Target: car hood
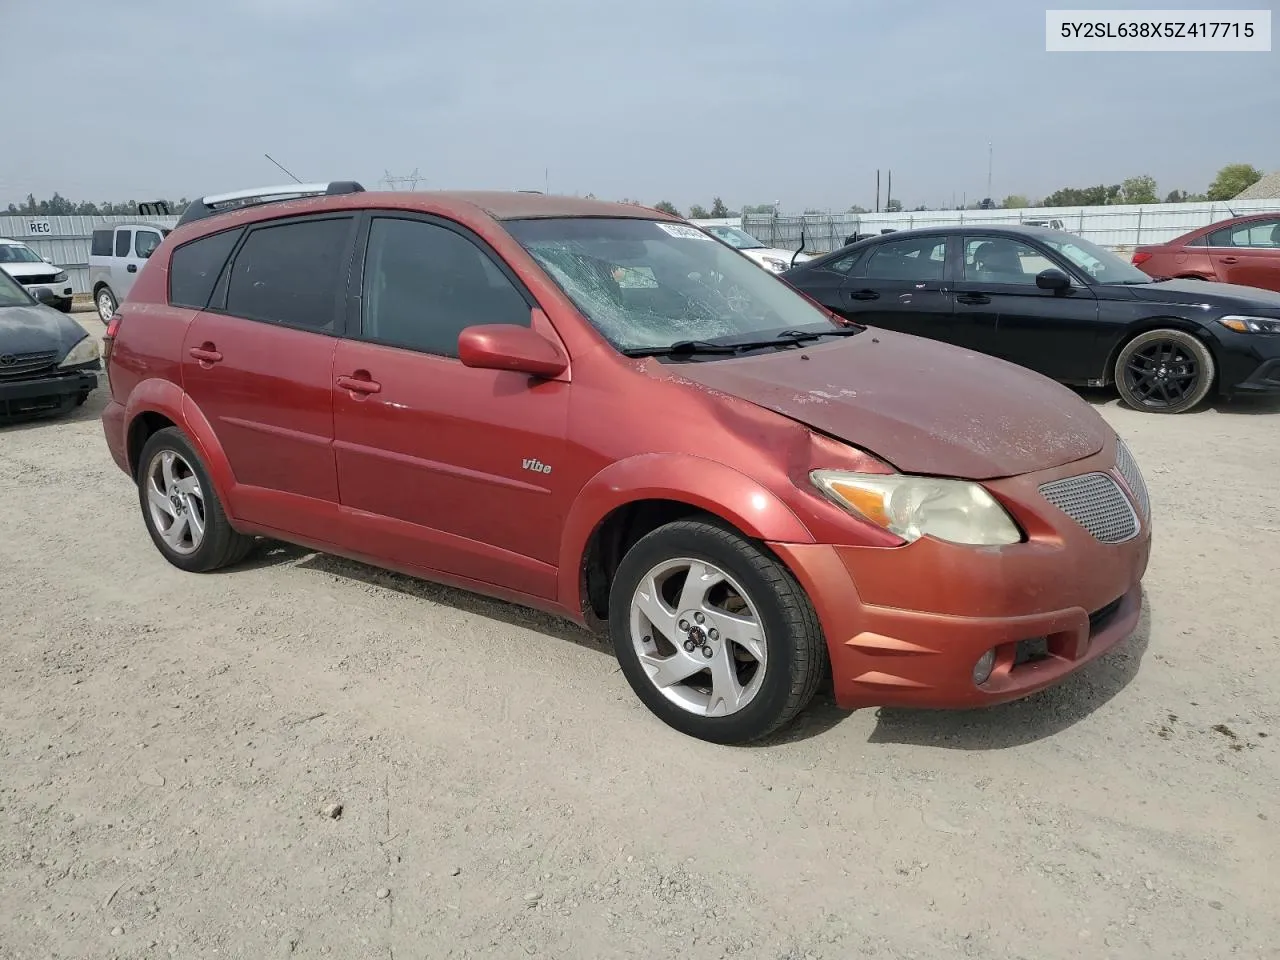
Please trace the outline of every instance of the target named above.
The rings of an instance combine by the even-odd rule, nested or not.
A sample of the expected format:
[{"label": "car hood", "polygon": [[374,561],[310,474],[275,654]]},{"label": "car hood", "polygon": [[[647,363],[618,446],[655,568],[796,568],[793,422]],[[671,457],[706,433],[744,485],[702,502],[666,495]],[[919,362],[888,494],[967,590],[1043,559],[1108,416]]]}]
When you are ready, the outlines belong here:
[{"label": "car hood", "polygon": [[678,366],[679,377],[767,408],[881,457],[903,472],[982,480],[1046,470],[1098,453],[1113,432],[1099,414],[1070,390],[1025,368],[935,341],[870,328],[845,340],[736,359],[686,363]]},{"label": "car hood", "polygon": [[9,275],[16,278],[34,275],[48,274],[59,271],[60,267],[42,261],[33,263],[27,262],[5,263],[1,265]]},{"label": "car hood", "polygon": [[1280,309],[1280,293],[1254,287],[1206,281],[1173,279],[1145,284],[1125,285],[1111,288],[1124,291],[1129,295],[1142,301],[1175,304],[1193,307],[1207,307],[1206,314],[1220,313],[1222,307],[1233,310],[1264,309],[1272,313]]},{"label": "car hood", "polygon": [[64,313],[42,305],[0,307],[0,355],[57,351],[60,358],[87,334],[83,327]]}]

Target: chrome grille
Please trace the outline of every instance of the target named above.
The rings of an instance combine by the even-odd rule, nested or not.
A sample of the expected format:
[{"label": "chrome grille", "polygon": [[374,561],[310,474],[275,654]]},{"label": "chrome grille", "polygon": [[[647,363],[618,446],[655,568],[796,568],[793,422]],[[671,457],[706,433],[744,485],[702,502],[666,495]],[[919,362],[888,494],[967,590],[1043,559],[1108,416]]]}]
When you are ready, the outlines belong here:
[{"label": "chrome grille", "polygon": [[6,353],[0,352],[0,380],[7,380],[25,377],[41,372],[48,368],[53,368],[59,358],[56,351],[32,353]]},{"label": "chrome grille", "polygon": [[1117,451],[1117,468],[1136,499],[1142,517],[1147,519],[1150,515],[1150,505],[1148,492],[1141,472],[1136,461],[1123,441],[1119,441]]},{"label": "chrome grille", "polygon": [[1115,480],[1104,473],[1089,473],[1044,484],[1039,489],[1044,498],[1071,518],[1098,540],[1105,543],[1120,543],[1131,539],[1138,534],[1138,519],[1128,498]]}]

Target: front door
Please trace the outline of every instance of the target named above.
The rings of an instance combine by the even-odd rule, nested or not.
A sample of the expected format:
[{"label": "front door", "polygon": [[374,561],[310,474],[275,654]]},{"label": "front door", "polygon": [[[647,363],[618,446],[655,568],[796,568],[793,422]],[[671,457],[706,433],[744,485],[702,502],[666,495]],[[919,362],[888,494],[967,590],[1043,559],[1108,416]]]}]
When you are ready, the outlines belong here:
[{"label": "front door", "polygon": [[1071,272],[1042,251],[1012,237],[997,235],[964,236],[957,281],[954,285],[957,324],[982,325],[987,329],[985,352],[1029,368],[1060,381],[1083,382],[1100,376],[1096,361],[1101,330],[1097,320],[1097,299],[1088,287],[1077,282],[1063,292],[1038,288],[1036,278],[1044,269],[1057,268],[1071,276]]},{"label": "front door", "polygon": [[530,295],[487,245],[461,227],[445,220],[389,214],[370,218],[358,299],[359,334],[339,343],[334,364],[335,448],[342,507],[355,513],[375,552],[399,562],[541,597],[554,597],[561,528],[566,504],[558,469],[564,454],[570,384],[567,379],[538,380],[521,373],[467,368],[457,358],[458,335],[467,326],[491,323],[531,325],[536,314],[542,333],[556,337]]},{"label": "front door", "polygon": [[[189,325],[183,346],[183,388],[210,423],[224,451],[236,481],[228,506],[234,516],[311,538],[331,540],[337,515],[338,491],[333,446],[333,359],[343,310],[344,284],[354,238],[354,217],[347,215],[275,221],[251,229],[240,243],[209,304]],[[193,244],[175,250],[174,262],[180,267]],[[196,243],[215,243],[225,235],[215,234]],[[195,270],[202,262],[195,256],[189,258]]]}]

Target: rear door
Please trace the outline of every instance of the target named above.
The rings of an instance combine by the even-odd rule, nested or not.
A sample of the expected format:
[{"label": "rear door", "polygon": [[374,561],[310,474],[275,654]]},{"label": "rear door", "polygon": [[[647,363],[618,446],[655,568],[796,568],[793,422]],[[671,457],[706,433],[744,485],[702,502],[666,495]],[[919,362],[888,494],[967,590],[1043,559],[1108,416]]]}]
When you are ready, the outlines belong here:
[{"label": "rear door", "polygon": [[367,241],[357,256],[360,295],[353,301],[350,336],[339,343],[334,364],[335,447],[342,506],[360,513],[374,553],[415,567],[432,569],[546,598],[555,594],[561,527],[569,493],[560,479],[565,453],[570,384],[567,374],[547,381],[516,372],[467,368],[457,358],[458,335],[467,326],[493,323],[532,326],[552,340],[557,335],[519,280],[491,248],[460,225],[440,219],[387,213],[370,217]]},{"label": "rear door", "polygon": [[[1085,381],[1098,376],[1097,352],[1101,338],[1096,297],[1074,272],[1046,251],[1008,235],[964,235],[954,287],[957,324],[963,328],[983,329],[983,351],[1062,381]],[[1073,286],[1062,292],[1038,288],[1036,276],[1047,268],[1057,268],[1073,278]]]},{"label": "rear door", "polygon": [[133,255],[133,237],[134,231],[132,227],[117,227],[114,232],[113,248],[112,252],[109,283],[118,303],[124,301],[136,278],[139,267]]},{"label": "rear door", "polygon": [[953,343],[969,344],[969,332],[958,328],[952,317],[952,296],[945,280],[947,238],[944,234],[889,241],[871,246],[855,263],[839,291],[839,312],[861,323]]},{"label": "rear door", "polygon": [[1209,254],[1219,281],[1280,291],[1280,217],[1243,223],[1217,231],[1209,236]]},{"label": "rear door", "polygon": [[[338,495],[333,446],[332,382],[334,350],[341,330],[346,281],[354,239],[355,216],[336,214],[268,221],[243,230],[214,235],[174,250],[171,267],[172,299],[198,299],[202,287],[193,283],[191,296],[184,296],[178,287],[186,276],[218,277],[207,307],[190,323],[184,344],[183,379],[185,391],[207,419],[223,448],[236,481],[230,504],[234,516],[326,542],[333,537]],[[218,261],[232,254],[225,269]]]}]

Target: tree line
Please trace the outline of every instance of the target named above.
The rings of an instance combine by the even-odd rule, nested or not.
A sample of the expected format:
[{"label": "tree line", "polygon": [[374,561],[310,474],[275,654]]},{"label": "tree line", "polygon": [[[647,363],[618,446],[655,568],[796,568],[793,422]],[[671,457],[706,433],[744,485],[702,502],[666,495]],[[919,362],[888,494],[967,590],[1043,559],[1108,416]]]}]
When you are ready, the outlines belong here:
[{"label": "tree line", "polygon": [[[1235,163],[1222,167],[1205,192],[1195,194],[1179,189],[1170,190],[1162,199],[1155,178],[1147,174],[1127,178],[1119,184],[1061,188],[1039,200],[1018,194],[1007,195],[998,205],[1004,208],[1095,206],[1123,204],[1146,204],[1230,200],[1262,178],[1262,171],[1250,164]],[[54,216],[137,215],[137,201],[96,203],[70,200],[55,192],[50,199],[37,201],[30,193],[23,204],[8,203],[8,215]],[[710,208],[694,203],[687,212],[688,219],[736,218],[743,214],[768,214],[776,210],[773,204],[744,205],[740,211],[731,209],[718,196],[713,198]],[[670,201],[661,200],[652,207],[678,217],[686,215]],[[172,214],[179,215],[188,205],[187,197],[166,202]],[[899,212],[905,209],[901,200],[895,198],[886,202],[884,211]],[[854,204],[845,211],[852,214],[864,214],[872,211]],[[823,215],[832,211],[809,208],[804,214]],[[967,205],[969,209],[978,209],[982,204],[976,201]],[[914,211],[938,209],[919,204]],[[640,203],[640,201],[623,199],[623,203]]]},{"label": "tree line", "polygon": [[[22,204],[8,203],[6,215],[24,216],[137,216],[138,201],[96,203],[87,201],[72,201],[55,192],[50,199],[37,201],[31,193]],[[189,202],[186,197],[175,201],[165,200],[172,215],[179,215],[186,208]]]}]

